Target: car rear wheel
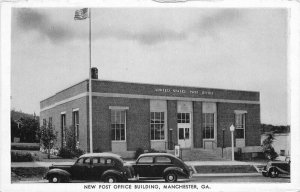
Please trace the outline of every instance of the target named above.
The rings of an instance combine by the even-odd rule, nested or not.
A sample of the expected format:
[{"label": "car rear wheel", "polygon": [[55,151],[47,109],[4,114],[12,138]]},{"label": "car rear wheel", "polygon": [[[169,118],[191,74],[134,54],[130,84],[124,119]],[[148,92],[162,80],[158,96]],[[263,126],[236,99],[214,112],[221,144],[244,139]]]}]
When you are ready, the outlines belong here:
[{"label": "car rear wheel", "polygon": [[177,180],[177,174],[174,172],[168,172],[165,176],[165,181],[168,182],[176,182]]},{"label": "car rear wheel", "polygon": [[61,176],[57,175],[52,175],[51,177],[50,175],[49,182],[52,183],[60,183],[62,180]]},{"label": "car rear wheel", "polygon": [[117,177],[113,175],[109,175],[104,178],[104,182],[109,183],[114,183],[118,182]]},{"label": "car rear wheel", "polygon": [[275,178],[278,177],[279,172],[278,171],[276,168],[271,168],[269,171],[270,176],[271,178]]}]

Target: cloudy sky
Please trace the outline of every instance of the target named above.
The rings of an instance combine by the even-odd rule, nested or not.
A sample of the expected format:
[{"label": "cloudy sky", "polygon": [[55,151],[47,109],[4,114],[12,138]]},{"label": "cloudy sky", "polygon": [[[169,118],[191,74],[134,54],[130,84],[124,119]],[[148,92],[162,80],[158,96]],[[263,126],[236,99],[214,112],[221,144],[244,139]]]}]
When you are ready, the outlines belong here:
[{"label": "cloudy sky", "polygon": [[[121,81],[217,88],[258,91],[261,95],[261,123],[282,124],[290,124],[287,115],[287,13],[285,9],[231,9],[185,8],[93,8],[92,13],[92,66],[98,67],[100,79]],[[36,8],[32,9],[16,8],[12,10],[12,62],[11,66],[12,96],[12,108],[26,112],[39,114],[39,102],[61,90],[82,80],[88,78],[88,20],[74,21],[75,8]]]}]

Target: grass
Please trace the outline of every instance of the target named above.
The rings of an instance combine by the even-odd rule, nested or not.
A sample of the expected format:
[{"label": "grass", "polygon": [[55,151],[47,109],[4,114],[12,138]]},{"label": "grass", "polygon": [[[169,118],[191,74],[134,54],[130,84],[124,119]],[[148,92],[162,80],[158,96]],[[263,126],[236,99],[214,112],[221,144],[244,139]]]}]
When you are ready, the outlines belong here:
[{"label": "grass", "polygon": [[257,173],[256,169],[251,165],[228,165],[224,166],[216,165],[206,165],[204,166],[195,166],[197,173]]}]

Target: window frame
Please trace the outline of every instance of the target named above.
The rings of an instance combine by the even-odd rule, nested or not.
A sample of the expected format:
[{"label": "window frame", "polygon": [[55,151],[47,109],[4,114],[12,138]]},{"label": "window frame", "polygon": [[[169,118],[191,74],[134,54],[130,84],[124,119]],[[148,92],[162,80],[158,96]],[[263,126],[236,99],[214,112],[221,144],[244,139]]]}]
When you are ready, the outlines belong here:
[{"label": "window frame", "polygon": [[[191,113],[189,112],[177,112],[177,124],[180,123],[186,124],[190,124],[191,122]],[[180,114],[180,119],[179,117]]]},{"label": "window frame", "polygon": [[[246,137],[245,133],[246,135],[246,116],[247,112],[245,111],[235,111],[235,139],[245,140]],[[237,122],[237,118],[240,114],[242,118],[242,127],[244,128],[238,128]],[[241,129],[245,130],[243,132],[243,138],[241,138],[237,137],[237,130],[243,130]]]},{"label": "window frame", "polygon": [[[166,139],[165,121],[165,112],[163,111],[151,111],[150,114],[150,140],[153,141],[165,141]],[[159,135],[160,140],[156,138],[156,125],[158,125],[160,126]],[[156,122],[156,114],[159,113],[159,122]],[[152,113],[154,116],[153,115],[154,119],[153,123],[152,121]],[[153,138],[152,135],[152,130],[153,132]],[[152,127],[153,124],[153,129]],[[162,137],[163,135],[163,139]]]},{"label": "window frame", "polygon": [[[154,157],[152,156],[146,156],[142,157],[137,160],[137,164],[153,164],[154,162]],[[141,159],[146,159],[147,158],[151,158],[152,160],[152,162],[140,162]]]},{"label": "window frame", "polygon": [[[111,136],[111,141],[114,142],[126,142],[127,138],[127,112],[125,108],[112,108],[110,107],[111,111],[110,109],[110,120],[111,118],[110,122]],[[117,117],[116,113],[119,112],[120,112],[121,116],[120,115],[121,122],[122,122],[122,111],[124,114],[124,137],[123,141],[121,138],[122,138],[121,132],[121,128],[119,128],[120,130],[120,140],[116,140],[116,133],[117,128],[112,128],[113,122],[114,122],[112,118],[113,117]],[[115,130],[115,137],[114,139],[112,138],[113,130]],[[122,123],[121,123],[120,123],[117,125],[122,125]],[[112,113],[115,112],[115,113],[113,116]]]},{"label": "window frame", "polygon": [[67,130],[66,120],[67,116],[66,118],[66,112],[62,112],[60,116],[61,122],[61,127],[62,135],[61,133],[62,139],[62,146],[64,147],[66,143],[66,128]]},{"label": "window frame", "polygon": [[[215,140],[216,129],[215,128],[216,124],[215,120],[216,116],[215,112],[211,113],[213,112],[208,113],[207,111],[206,113],[202,113],[202,130],[203,128],[202,134],[202,138],[205,140]],[[211,122],[207,123],[206,120],[207,118],[208,120],[207,115],[212,115],[212,127],[211,125],[209,126],[210,130],[210,137],[211,135],[211,130],[213,130],[213,135],[212,135],[213,137],[208,138],[204,137],[206,136],[206,124],[211,124]]]},{"label": "window frame", "polygon": [[[79,132],[80,126],[79,113],[79,109],[74,109],[72,112],[72,123],[74,127],[74,131],[76,142],[79,142]],[[76,118],[77,116],[77,120],[76,122]]]}]

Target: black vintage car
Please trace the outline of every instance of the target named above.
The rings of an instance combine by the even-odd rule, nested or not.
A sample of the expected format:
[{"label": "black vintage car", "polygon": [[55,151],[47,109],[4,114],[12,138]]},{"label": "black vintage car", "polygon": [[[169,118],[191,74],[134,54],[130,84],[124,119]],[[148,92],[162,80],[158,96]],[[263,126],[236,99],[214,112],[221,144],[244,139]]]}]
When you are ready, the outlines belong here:
[{"label": "black vintage car", "polygon": [[263,176],[268,177],[274,178],[278,177],[279,174],[290,174],[290,158],[288,157],[284,160],[286,161],[269,161],[265,167],[263,168],[262,173]]},{"label": "black vintage car", "polygon": [[123,182],[127,181],[127,179],[132,177],[133,173],[133,169],[130,165],[126,166],[120,156],[112,153],[89,153],[91,154],[86,154],[79,157],[77,161],[72,165],[53,165],[49,167],[49,171],[46,174],[44,178],[48,180],[52,183],[67,182],[71,180],[94,180],[107,182],[111,183],[116,182]]},{"label": "black vintage car", "polygon": [[135,175],[138,180],[149,179],[159,179],[163,178],[167,182],[176,182],[178,178],[178,177],[185,178],[191,178],[193,173],[192,168],[186,165],[182,160],[178,158],[173,155],[165,153],[147,153],[139,156],[134,164],[132,165],[134,169]]}]

